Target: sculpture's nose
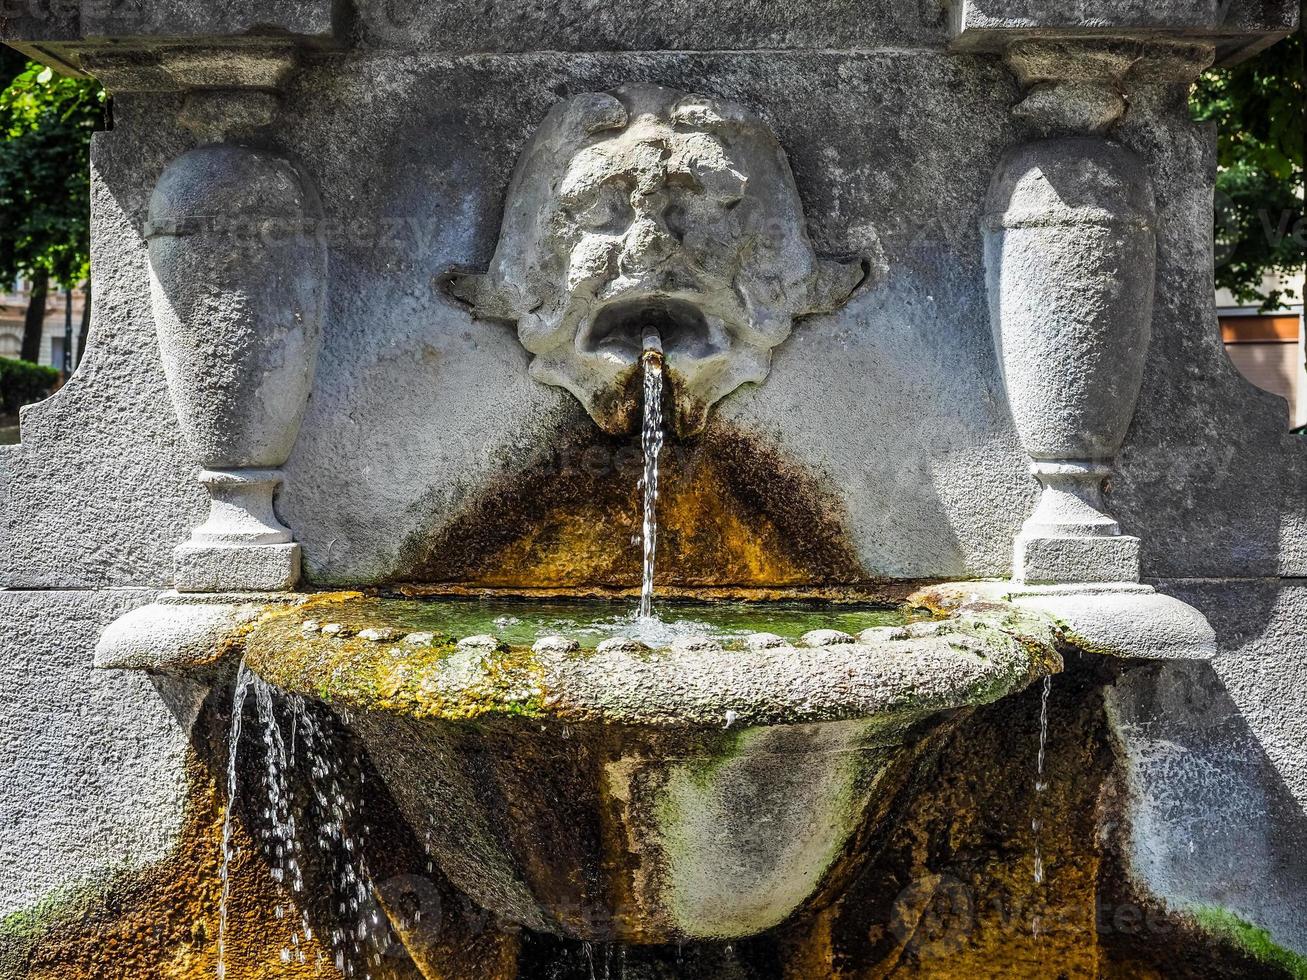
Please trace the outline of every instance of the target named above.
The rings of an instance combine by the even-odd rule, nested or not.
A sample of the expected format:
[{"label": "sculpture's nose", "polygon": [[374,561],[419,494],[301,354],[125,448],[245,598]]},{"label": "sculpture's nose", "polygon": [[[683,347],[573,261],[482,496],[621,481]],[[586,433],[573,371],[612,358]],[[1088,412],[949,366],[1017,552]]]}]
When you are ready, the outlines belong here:
[{"label": "sculpture's nose", "polygon": [[676,245],[676,241],[664,219],[662,205],[657,196],[636,195],[633,200],[635,217],[626,234],[620,262],[622,272],[628,274],[647,272],[660,266],[672,253]]}]

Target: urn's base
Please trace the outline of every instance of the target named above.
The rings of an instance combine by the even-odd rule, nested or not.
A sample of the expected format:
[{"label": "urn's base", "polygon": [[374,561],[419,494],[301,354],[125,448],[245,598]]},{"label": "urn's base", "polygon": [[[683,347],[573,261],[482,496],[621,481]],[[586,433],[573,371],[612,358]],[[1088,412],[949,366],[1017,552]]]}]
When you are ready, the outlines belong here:
[{"label": "urn's base", "polygon": [[1129,583],[1138,582],[1140,575],[1140,539],[1132,536],[1118,535],[1085,535],[1081,536],[1028,534],[1023,532],[1016,537],[1014,551],[1014,579],[1025,582],[1058,584],[1118,582]]},{"label": "urn's base", "polygon": [[256,592],[278,592],[292,590],[299,580],[301,567],[301,548],[295,543],[244,545],[229,545],[185,543],[174,550],[174,587],[179,592],[196,593],[245,591]]}]

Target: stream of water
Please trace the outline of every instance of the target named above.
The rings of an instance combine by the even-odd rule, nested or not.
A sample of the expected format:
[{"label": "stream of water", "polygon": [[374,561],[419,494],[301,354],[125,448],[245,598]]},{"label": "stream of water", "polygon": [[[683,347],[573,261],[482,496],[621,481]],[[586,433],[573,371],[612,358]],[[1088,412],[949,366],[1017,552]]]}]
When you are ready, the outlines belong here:
[{"label": "stream of water", "polygon": [[[1042,829],[1042,807],[1039,800],[1049,787],[1045,777],[1046,754],[1048,735],[1048,721],[1049,699],[1051,691],[1051,676],[1046,676],[1043,681],[1041,700],[1039,728],[1039,739],[1035,780],[1034,784],[1036,812],[1031,825],[1034,836],[1034,880],[1037,885],[1042,885],[1046,878],[1040,837]],[[1037,938],[1040,928],[1040,917],[1036,914],[1032,920],[1032,932]]]},{"label": "stream of water", "polygon": [[233,696],[231,724],[229,734],[227,777],[227,804],[222,833],[222,862],[220,876],[221,890],[219,920],[217,977],[222,980],[226,977],[226,939],[230,893],[230,873],[233,854],[232,838],[233,815],[237,789],[237,750],[240,739],[244,704],[253,675],[242,663],[237,674]]},{"label": "stream of water", "polygon": [[[310,923],[304,877],[305,829],[319,850],[319,864],[332,878],[331,914],[334,921],[328,935],[317,937],[342,975],[370,980],[367,963],[378,958],[376,938],[385,933],[362,855],[362,838],[368,830],[357,802],[363,798],[360,774],[354,773],[357,787],[346,778],[346,769],[330,734],[301,697],[277,691],[242,664],[234,685],[227,765],[227,807],[223,828],[217,976],[223,980],[227,974],[229,949],[228,924],[234,859],[237,853],[233,835],[236,805],[239,795],[238,766],[246,702],[253,691],[265,763],[262,780],[265,797],[261,807],[250,807],[250,837],[262,844],[269,861],[271,878],[279,885],[285,900],[273,909],[277,920],[298,907],[300,922],[278,954],[282,963],[306,963],[314,931]],[[307,782],[309,799],[295,799],[293,788]],[[320,949],[315,958],[325,958]]]},{"label": "stream of water", "polygon": [[654,618],[654,581],[657,545],[657,513],[659,457],[664,441],[662,409],[663,387],[663,362],[660,337],[656,331],[646,331],[644,339],[644,352],[641,359],[643,374],[643,420],[641,440],[644,460],[643,487],[643,561],[641,595],[638,614],[641,619]]}]

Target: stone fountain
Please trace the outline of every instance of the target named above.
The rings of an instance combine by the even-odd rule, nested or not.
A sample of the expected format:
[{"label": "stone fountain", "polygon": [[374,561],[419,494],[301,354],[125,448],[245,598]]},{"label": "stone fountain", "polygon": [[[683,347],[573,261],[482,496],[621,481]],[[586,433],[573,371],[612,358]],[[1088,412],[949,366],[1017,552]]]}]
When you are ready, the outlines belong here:
[{"label": "stone fountain", "polygon": [[[6,20],[4,39],[61,70],[95,75],[114,93],[114,122],[93,153],[96,324],[83,368],[55,398],[25,412],[22,444],[0,457],[8,609],[15,650],[47,649],[72,702],[96,698],[23,772],[40,772],[124,731],[135,796],[107,789],[90,837],[121,841],[118,865],[56,831],[41,847],[77,854],[66,876],[133,890],[204,925],[127,942],[142,977],[184,961],[183,976],[531,977],[584,975],[596,948],[624,950],[638,976],[927,976],[949,969],[1035,976],[1046,956],[1144,967],[1176,950],[1230,970],[1260,961],[1250,929],[1287,955],[1307,955],[1307,915],[1291,857],[1266,844],[1303,835],[1292,638],[1300,633],[1304,455],[1273,400],[1238,378],[1222,352],[1211,303],[1210,141],[1184,114],[1186,86],[1213,61],[1234,62],[1291,30],[1288,4],[1106,4],[1090,21],[1058,4],[954,3],[941,15],[880,0],[867,12],[736,11],[582,5],[571,28],[518,3],[481,12],[362,1],[155,9],[117,19],[91,7]],[[1190,839],[1155,816],[1206,798],[1189,769],[1159,766],[1156,746],[1189,744],[1256,817],[1215,825],[1200,806]],[[1045,922],[1110,900],[1160,915],[1167,943],[1092,926],[1049,936]],[[68,976],[98,975],[58,915],[21,948]],[[1000,884],[1024,922],[999,955],[982,898]],[[22,862],[8,903],[55,894],[58,875]],[[71,504],[72,526],[51,537],[35,505],[56,494]],[[1243,880],[1216,857],[1230,847],[1266,855]],[[95,444],[59,434],[84,417],[103,419]],[[30,647],[53,619],[85,624]],[[657,616],[634,615],[643,578]]]},{"label": "stone fountain", "polygon": [[[185,671],[240,650],[251,669],[277,688],[343,710],[411,827],[422,828],[444,873],[477,903],[528,928],[599,941],[663,943],[750,936],[781,924],[812,897],[901,769],[950,715],[1020,690],[1061,665],[1054,623],[999,604],[970,604],[948,619],[848,632],[819,628],[791,638],[760,631],[731,643],[700,633],[647,642],[620,635],[584,652],[572,637],[544,635],[528,652],[485,634],[462,637],[399,631],[384,599],[360,612],[280,594],[284,612],[240,590],[280,591],[293,577],[294,552],[270,507],[277,471],[293,445],[316,360],[324,263],[312,231],[317,211],[299,176],[282,161],[219,144],[189,152],[165,170],[149,206],[154,309],[174,403],[201,463],[228,469],[201,473],[214,498],[212,517],[178,551],[178,594],[114,622],[97,648],[97,665]],[[863,262],[817,259],[784,151],[761,118],[738,106],[656,85],[572,97],[549,112],[517,168],[491,273],[451,279],[478,317],[514,320],[537,380],[571,390],[603,430],[624,433],[640,413],[640,357],[651,330],[668,371],[671,429],[686,436],[703,430],[711,406],[745,382],[760,383],[795,317],[836,308],[865,276]],[[280,233],[256,244],[210,223],[237,191],[251,199],[239,213]],[[236,284],[243,277],[294,288],[267,299]],[[213,365],[234,354],[237,383],[213,385]],[[249,303],[219,304],[212,297],[229,291]],[[245,330],[259,342],[232,343]]]}]

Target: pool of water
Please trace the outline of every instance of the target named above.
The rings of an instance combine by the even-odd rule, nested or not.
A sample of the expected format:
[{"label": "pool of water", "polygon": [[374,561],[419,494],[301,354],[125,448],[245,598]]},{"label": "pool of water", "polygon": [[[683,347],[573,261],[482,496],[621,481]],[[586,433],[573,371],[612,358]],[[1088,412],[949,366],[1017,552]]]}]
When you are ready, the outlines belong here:
[{"label": "pool of water", "polygon": [[665,646],[684,636],[705,636],[729,643],[759,632],[769,632],[794,641],[812,629],[835,629],[853,634],[870,627],[902,624],[916,618],[900,608],[819,604],[792,602],[762,603],[668,601],[657,605],[654,617],[639,617],[631,601],[577,600],[539,600],[455,598],[427,599],[364,598],[313,610],[305,614],[323,622],[334,621],[356,628],[387,627],[408,632],[427,631],[454,638],[491,633],[513,646],[529,646],[542,636],[561,635],[573,638],[585,648],[593,648],[606,639],[618,635],[635,638],[651,646]]}]

